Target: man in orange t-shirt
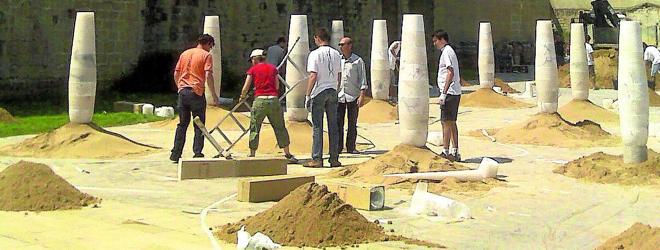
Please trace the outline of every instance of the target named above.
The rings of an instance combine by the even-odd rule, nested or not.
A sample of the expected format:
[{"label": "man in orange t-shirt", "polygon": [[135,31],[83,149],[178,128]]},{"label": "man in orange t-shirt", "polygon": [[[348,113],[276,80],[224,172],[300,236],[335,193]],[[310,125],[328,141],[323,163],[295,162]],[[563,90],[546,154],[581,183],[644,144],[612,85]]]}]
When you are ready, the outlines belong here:
[{"label": "man in orange t-shirt", "polygon": [[[180,56],[174,71],[174,78],[178,91],[178,95],[177,106],[179,114],[179,124],[177,125],[173,147],[171,151],[170,160],[176,162],[181,156],[185,142],[187,129],[191,120],[191,116],[200,118],[203,124],[205,122],[206,100],[204,95],[205,89],[205,83],[208,85],[214,101],[214,105],[218,105],[218,97],[214,85],[212,56],[209,52],[214,45],[214,38],[207,34],[203,34],[198,38],[196,47],[184,51]],[[193,145],[194,158],[205,157],[202,153],[204,145],[204,138],[200,129],[196,126],[194,126],[195,133]]]}]

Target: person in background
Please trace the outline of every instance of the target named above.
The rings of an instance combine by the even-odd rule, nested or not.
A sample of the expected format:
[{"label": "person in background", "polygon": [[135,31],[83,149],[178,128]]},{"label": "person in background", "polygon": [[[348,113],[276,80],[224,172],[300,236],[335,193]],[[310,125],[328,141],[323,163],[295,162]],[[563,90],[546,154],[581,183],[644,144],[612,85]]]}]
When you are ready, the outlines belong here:
[{"label": "person in background", "polygon": [[390,69],[391,76],[390,95],[390,99],[395,102],[397,102],[398,92],[398,77],[400,61],[401,41],[395,41],[391,43],[388,49],[388,57]]},{"label": "person in background", "polygon": [[339,147],[338,142],[339,132],[337,126],[337,113],[338,100],[337,89],[340,89],[341,74],[341,56],[339,52],[333,48],[329,46],[330,36],[326,28],[320,28],[315,32],[314,39],[315,44],[319,47],[310,53],[308,59],[307,70],[309,74],[305,103],[306,108],[311,111],[313,131],[312,160],[304,164],[305,167],[323,167],[323,117],[325,112],[327,120],[329,139],[329,159],[330,167],[339,167],[341,164],[338,159],[338,151]]},{"label": "person in background", "polygon": [[[438,70],[437,83],[441,93],[439,100],[441,111],[441,121],[443,132],[443,151],[440,155],[452,161],[462,161],[459,152],[458,133],[457,124],[456,124],[461,95],[460,74],[458,60],[455,51],[449,44],[449,34],[443,30],[437,30],[432,35],[432,41],[435,48],[442,50],[438,65]],[[450,148],[450,141],[453,147]]]},{"label": "person in background", "polygon": [[337,118],[339,134],[339,148],[338,152],[342,152],[343,148],[344,121],[347,114],[347,123],[346,147],[347,153],[354,154],[359,154],[356,148],[357,128],[357,124],[359,108],[363,106],[365,93],[368,87],[366,79],[366,71],[364,62],[362,58],[353,52],[352,41],[351,37],[343,37],[338,45],[341,51],[342,56],[341,61],[341,79],[340,88],[338,94],[338,105]]},{"label": "person in background", "polygon": [[[279,37],[276,43],[268,48],[266,52],[266,62],[277,67],[283,61],[287,51],[287,43],[285,37]],[[278,69],[279,75],[285,78],[286,63],[284,63],[283,66]],[[279,86],[278,94],[283,95],[287,89],[283,86]],[[283,84],[278,81],[278,85],[283,85]]]},{"label": "person in background", "polygon": [[560,34],[555,34],[554,37],[554,41],[556,57],[557,65],[559,67],[565,64],[565,54],[566,56],[565,49],[565,44]]},{"label": "person in background", "polygon": [[[214,45],[214,38],[208,34],[203,34],[198,38],[196,47],[184,51],[180,56],[174,70],[174,78],[178,91],[177,107],[179,112],[179,122],[176,129],[173,147],[169,159],[174,162],[178,161],[182,154],[183,148],[185,144],[187,129],[191,120],[191,115],[199,118],[204,124],[206,114],[205,83],[208,85],[214,102],[212,105],[218,105],[219,101],[214,85],[213,66],[212,56],[209,52]],[[204,145],[204,137],[201,130],[196,126],[194,126],[193,157],[198,158],[204,157],[202,152]]]},{"label": "person in background", "polygon": [[279,104],[278,92],[279,88],[278,80],[277,76],[278,72],[275,66],[267,62],[262,49],[256,49],[251,52],[250,59],[252,66],[247,72],[247,76],[242,89],[240,97],[241,101],[246,98],[251,85],[254,85],[254,91],[255,99],[252,105],[249,142],[250,153],[249,157],[254,157],[259,144],[259,135],[263,120],[267,117],[272,127],[275,134],[278,146],[284,151],[285,157],[289,163],[295,164],[299,161],[291,154],[289,149],[290,141],[289,135],[284,122],[283,112]]},{"label": "person in background", "polygon": [[595,78],[595,67],[593,55],[594,51],[592,45],[590,44],[591,38],[589,35],[586,35],[585,40],[585,44],[587,57],[587,61],[589,74],[589,78],[592,85],[592,88],[596,89]]},{"label": "person in background", "polygon": [[[657,47],[647,45],[646,43],[643,43],[644,51],[643,60],[651,64],[650,75],[649,83],[650,81],[654,86],[655,82],[656,74],[660,73],[660,52]],[[652,87],[655,88],[655,86]]]}]

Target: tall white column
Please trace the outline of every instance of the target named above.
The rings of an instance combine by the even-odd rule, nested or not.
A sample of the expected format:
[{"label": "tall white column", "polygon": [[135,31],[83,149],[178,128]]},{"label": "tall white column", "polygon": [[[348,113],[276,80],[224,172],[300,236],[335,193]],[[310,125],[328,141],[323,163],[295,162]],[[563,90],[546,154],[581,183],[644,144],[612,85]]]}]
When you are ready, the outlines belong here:
[{"label": "tall white column", "polygon": [[481,22],[479,29],[479,40],[478,63],[480,87],[490,89],[494,86],[495,71],[494,54],[492,37],[491,24],[490,22]]},{"label": "tall white column", "polygon": [[[220,35],[219,16],[206,16],[204,23],[204,33],[212,36],[215,42],[215,46],[211,49],[210,53],[212,54],[213,62],[213,69],[214,83],[215,90],[217,95],[220,96],[221,88],[222,69],[221,60],[221,40]],[[208,104],[212,103],[213,101],[211,90],[209,88],[205,88],[205,97]]]},{"label": "tall white column", "polygon": [[647,146],[649,122],[649,99],[645,67],[642,56],[643,54],[640,23],[636,21],[622,21],[620,27],[619,47],[618,90],[619,107],[621,136],[624,143],[623,157],[625,163],[640,163],[647,160]]},{"label": "tall white column", "polygon": [[572,23],[571,28],[570,62],[570,76],[572,95],[574,100],[587,100],[589,93],[589,77],[587,61],[586,46],[584,30],[584,27],[582,23]]},{"label": "tall white column", "polygon": [[76,16],[71,56],[69,78],[69,119],[71,123],[91,123],[94,110],[96,86],[97,82],[96,59],[95,36],[95,24],[93,12],[78,12]]},{"label": "tall white column", "polygon": [[553,35],[551,20],[537,20],[536,35],[536,46],[535,69],[535,78],[537,89],[537,102],[540,113],[556,113],[558,105],[558,89],[559,87],[557,66]]},{"label": "tall white column", "polygon": [[429,85],[426,48],[427,37],[424,30],[424,23],[422,15],[414,14],[407,14],[403,16],[399,83],[399,94],[398,92],[399,105],[400,135],[401,143],[421,147],[425,146],[428,132],[429,100]]},{"label": "tall white column", "polygon": [[[309,44],[307,20],[307,15],[291,15],[288,43],[290,53],[289,57],[290,61],[286,65],[286,82],[292,85],[298,83],[287,95],[287,119],[293,121],[307,121],[308,112],[305,106],[305,99],[307,84],[304,78],[306,74],[309,51]],[[299,37],[300,39],[294,48],[292,48],[295,42]]]},{"label": "tall white column", "polygon": [[331,30],[331,39],[330,43],[331,47],[335,48],[336,50],[341,51],[338,45],[340,41],[344,36],[344,30],[343,21],[341,20],[334,20],[332,21]]},{"label": "tall white column", "polygon": [[386,20],[374,20],[373,25],[371,56],[371,66],[370,70],[371,76],[371,87],[372,97],[377,100],[389,100],[389,90],[391,81],[388,54],[388,44],[387,25]]}]

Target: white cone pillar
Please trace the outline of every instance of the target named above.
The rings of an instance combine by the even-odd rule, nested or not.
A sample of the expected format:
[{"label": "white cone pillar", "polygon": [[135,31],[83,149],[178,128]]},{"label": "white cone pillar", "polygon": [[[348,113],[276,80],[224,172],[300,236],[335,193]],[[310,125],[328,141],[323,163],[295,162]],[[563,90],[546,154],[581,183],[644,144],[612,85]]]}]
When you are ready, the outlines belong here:
[{"label": "white cone pillar", "polygon": [[552,25],[551,20],[537,20],[536,35],[535,78],[537,89],[537,103],[540,113],[556,113],[558,105],[558,90],[559,86],[557,65],[554,44]]},{"label": "white cone pillar", "polygon": [[586,46],[584,30],[584,27],[582,23],[572,23],[571,28],[570,62],[570,78],[572,94],[574,100],[587,100],[589,93],[589,77],[587,61]]},{"label": "white cone pillar", "polygon": [[624,163],[640,163],[647,160],[647,146],[649,122],[649,99],[645,66],[642,58],[643,52],[641,37],[641,30],[640,23],[636,21],[622,21],[620,26],[618,82],[619,86],[618,92],[621,135],[624,145],[623,155]]},{"label": "white cone pillar", "polygon": [[481,22],[479,30],[479,39],[478,60],[478,64],[480,87],[490,89],[494,87],[495,70],[494,55],[491,26],[491,23],[487,22]]},{"label": "white cone pillar", "polygon": [[[203,33],[211,35],[214,39],[215,45],[210,52],[212,54],[213,62],[213,66],[214,86],[216,93],[218,97],[220,96],[221,88],[222,69],[221,60],[221,42],[220,35],[219,16],[207,16],[205,17]],[[208,105],[214,102],[213,101],[211,90],[207,87],[205,90],[205,97]]]},{"label": "white cone pillar", "polygon": [[[291,15],[288,43],[290,53],[289,57],[291,61],[286,66],[286,79],[287,83],[293,85],[299,83],[287,95],[287,100],[286,104],[287,108],[287,120],[294,121],[307,121],[308,112],[305,107],[305,99],[307,84],[305,78],[307,67],[307,61],[309,53],[309,44],[307,20],[307,15]],[[295,42],[300,36],[300,39],[294,48],[292,48]]]},{"label": "white cone pillar", "polygon": [[69,119],[71,123],[90,123],[94,110],[96,86],[97,82],[95,36],[95,21],[93,12],[78,12],[76,16],[73,40],[71,56],[68,87],[69,105]]},{"label": "white cone pillar", "polygon": [[398,95],[399,105],[400,135],[401,143],[421,147],[425,146],[428,132],[429,102],[429,85],[426,46],[426,35],[424,29],[423,15],[413,14],[407,14],[403,16],[399,83],[399,91]]},{"label": "white cone pillar", "polygon": [[371,67],[370,71],[371,77],[371,90],[373,99],[380,100],[389,100],[389,90],[391,81],[388,54],[388,44],[387,25],[386,20],[374,20],[373,25],[371,56]]},{"label": "white cone pillar", "polygon": [[335,48],[336,50],[341,51],[338,45],[340,41],[344,36],[344,30],[343,21],[341,20],[334,20],[332,21],[331,30],[331,39],[330,43],[331,47]]}]

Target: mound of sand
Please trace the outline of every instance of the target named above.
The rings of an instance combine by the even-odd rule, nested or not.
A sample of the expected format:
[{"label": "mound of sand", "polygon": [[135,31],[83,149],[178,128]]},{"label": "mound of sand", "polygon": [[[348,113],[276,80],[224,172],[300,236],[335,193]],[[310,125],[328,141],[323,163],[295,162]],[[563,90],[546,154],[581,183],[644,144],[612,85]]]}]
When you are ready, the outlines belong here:
[{"label": "mound of sand", "polygon": [[0,107],[0,123],[5,122],[11,122],[15,121],[14,117],[5,109]]},{"label": "mound of sand", "polygon": [[[331,178],[346,178],[364,183],[388,185],[393,187],[413,190],[416,181],[389,177],[383,177],[384,174],[403,173],[430,172],[452,170],[465,170],[470,168],[457,163],[451,162],[432,151],[427,148],[420,148],[408,145],[400,144],[390,151],[373,159],[363,163],[353,165],[349,165],[344,168],[333,171],[326,175]],[[429,192],[440,194],[448,193],[459,194],[486,192],[496,186],[501,186],[500,181],[494,179],[481,182],[459,182],[454,179],[446,179],[442,181],[430,182],[428,185]]]},{"label": "mound of sand", "polygon": [[589,120],[594,121],[599,123],[614,122],[618,122],[619,118],[617,114],[592,103],[591,101],[585,100],[577,101],[579,100],[573,100],[561,107],[560,107],[558,111],[565,120],[575,123],[580,121]]},{"label": "mound of sand", "polygon": [[636,223],[630,227],[630,228],[618,235],[608,240],[595,250],[619,250],[623,249],[638,250],[656,250],[660,244],[660,227],[653,227],[640,223]]},{"label": "mound of sand", "polygon": [[[498,142],[549,146],[568,147],[607,146],[617,145],[620,141],[605,131],[597,124],[588,120],[574,124],[564,120],[558,113],[552,114],[537,114],[528,119],[523,122],[499,129],[491,129],[487,130],[488,134],[495,137]],[[469,135],[485,138],[480,131],[471,131]]]},{"label": "mound of sand", "polygon": [[[286,121],[285,127],[286,125],[290,139],[290,151],[294,154],[311,154],[313,137],[313,130],[311,122],[307,121],[306,122]],[[259,146],[256,153],[263,154],[280,154],[283,152],[278,146],[274,131],[270,124],[263,123],[260,131]],[[232,150],[236,152],[249,153],[249,133],[241,139]],[[324,152],[328,152],[329,145],[328,133],[324,133],[323,146]]]},{"label": "mound of sand", "polygon": [[502,80],[498,78],[495,78],[494,85],[496,87],[500,87],[504,93],[520,93],[519,91],[509,86],[508,83],[507,83]]},{"label": "mound of sand", "polygon": [[595,83],[597,88],[613,89],[612,81],[617,79],[618,75],[618,52],[614,49],[599,49],[593,53],[595,69]]},{"label": "mound of sand", "polygon": [[650,89],[649,90],[649,106],[654,107],[660,107],[660,95],[656,94],[658,93]]},{"label": "mound of sand", "polygon": [[553,172],[575,178],[600,183],[616,183],[626,185],[639,185],[660,183],[660,154],[649,149],[647,161],[639,164],[624,164],[622,156],[615,156],[599,152],[574,160],[555,169]]},{"label": "mound of sand", "polygon": [[398,119],[398,114],[396,106],[386,101],[380,100],[374,100],[365,98],[365,105],[360,108],[359,111],[358,122],[370,124],[375,123],[384,123],[393,122]]},{"label": "mound of sand", "polygon": [[[406,240],[402,237],[386,235],[380,226],[367,220],[351,206],[345,203],[334,193],[328,192],[327,187],[313,183],[308,183],[296,189],[269,209],[235,223],[219,227],[215,234],[220,239],[227,242],[237,243],[236,232],[240,230],[241,226],[245,226],[245,230],[252,234],[259,232],[269,236],[273,241],[284,246],[303,247],[316,247],[320,248],[338,246],[343,246],[373,242]],[[428,246],[443,247],[436,244],[431,244]]]},{"label": "mound of sand", "polygon": [[532,107],[533,105],[527,103],[521,102],[510,97],[502,95],[498,93],[491,89],[481,88],[473,92],[462,96],[460,103],[461,106],[469,107],[492,108],[523,108]]},{"label": "mound of sand", "polygon": [[559,87],[564,88],[570,88],[571,84],[570,83],[570,64],[567,64],[560,66],[558,69]]},{"label": "mound of sand", "polygon": [[[207,106],[206,117],[206,127],[210,129],[214,126],[230,112],[220,107],[212,106]],[[155,128],[174,129],[176,128],[179,122],[179,117],[173,119],[162,121],[154,122],[150,125]],[[221,124],[221,129],[225,130],[234,131],[240,131],[240,127],[229,117]],[[250,122],[250,117],[246,115],[241,113],[235,112],[234,115],[244,128],[248,129]],[[193,129],[193,124],[192,119],[189,125],[189,130]]]},{"label": "mound of sand", "polygon": [[46,165],[30,162],[22,161],[8,167],[0,173],[0,210],[7,211],[46,211],[70,209],[75,209],[94,204],[101,200],[81,192],[61,177],[57,175]]},{"label": "mound of sand", "polygon": [[135,142],[119,134],[108,131],[92,123],[88,124],[75,124],[69,123],[53,131],[33,137],[15,145],[10,145],[0,149],[0,154],[29,157],[66,158],[124,158],[130,156],[143,155],[147,153],[155,151],[159,148]]}]

